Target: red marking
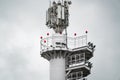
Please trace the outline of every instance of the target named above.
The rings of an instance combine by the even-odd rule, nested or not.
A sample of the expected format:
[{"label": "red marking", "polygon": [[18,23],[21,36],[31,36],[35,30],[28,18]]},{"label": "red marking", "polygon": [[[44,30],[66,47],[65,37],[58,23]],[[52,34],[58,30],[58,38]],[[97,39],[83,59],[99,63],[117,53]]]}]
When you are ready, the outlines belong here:
[{"label": "red marking", "polygon": [[44,43],[46,43],[46,40],[44,40]]},{"label": "red marking", "polygon": [[42,37],[41,35],[40,39],[44,38]]},{"label": "red marking", "polygon": [[75,36],[78,34],[74,33],[74,37]]},{"label": "red marking", "polygon": [[86,29],[85,33],[87,34],[88,32]]},{"label": "red marking", "polygon": [[59,33],[62,34],[62,32]]},{"label": "red marking", "polygon": [[47,33],[47,36],[49,36],[49,33]]}]

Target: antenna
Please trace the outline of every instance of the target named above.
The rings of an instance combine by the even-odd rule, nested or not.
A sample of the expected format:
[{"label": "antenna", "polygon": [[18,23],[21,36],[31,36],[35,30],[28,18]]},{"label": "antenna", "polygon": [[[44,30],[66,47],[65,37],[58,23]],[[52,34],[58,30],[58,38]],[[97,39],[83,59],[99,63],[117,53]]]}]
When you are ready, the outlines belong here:
[{"label": "antenna", "polygon": [[62,4],[63,4],[63,0],[62,0]]},{"label": "antenna", "polygon": [[49,7],[51,7],[51,0],[49,0]]},{"label": "antenna", "polygon": [[53,1],[54,5],[51,5],[51,1],[53,0],[50,0],[50,6],[47,11],[48,17],[48,19],[46,23],[47,26],[55,31],[55,33],[59,33],[64,31],[69,25],[69,7],[68,9],[69,6],[68,5],[72,4],[70,3],[72,2],[68,1],[65,0],[66,5],[65,3],[64,5],[64,0],[58,0],[57,4],[55,1],[56,0]]}]

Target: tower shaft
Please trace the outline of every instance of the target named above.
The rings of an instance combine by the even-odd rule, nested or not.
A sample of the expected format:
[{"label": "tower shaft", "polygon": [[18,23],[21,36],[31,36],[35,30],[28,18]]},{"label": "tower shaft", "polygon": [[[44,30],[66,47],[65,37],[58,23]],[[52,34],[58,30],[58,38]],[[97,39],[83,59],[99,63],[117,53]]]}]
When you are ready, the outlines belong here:
[{"label": "tower shaft", "polygon": [[48,60],[50,64],[50,80],[67,80],[65,79],[66,77],[66,71],[65,73],[66,69],[66,62],[65,64],[66,57],[70,55],[71,53],[69,51],[65,50],[62,50],[58,49],[60,50],[56,50],[52,49],[54,50],[48,50],[44,52],[44,50],[41,55],[41,56]]},{"label": "tower shaft", "polygon": [[65,80],[65,58],[61,57],[62,58],[56,57],[58,58],[51,59],[50,62],[50,80]]}]

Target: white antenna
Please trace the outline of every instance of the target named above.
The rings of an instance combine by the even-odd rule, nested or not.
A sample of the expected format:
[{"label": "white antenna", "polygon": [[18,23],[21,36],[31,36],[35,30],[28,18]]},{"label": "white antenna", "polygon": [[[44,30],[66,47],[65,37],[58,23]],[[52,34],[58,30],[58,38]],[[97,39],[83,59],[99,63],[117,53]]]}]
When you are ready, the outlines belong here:
[{"label": "white antenna", "polygon": [[63,4],[63,0],[62,0],[62,4]]},{"label": "white antenna", "polygon": [[49,0],[49,7],[51,7],[51,0]]}]

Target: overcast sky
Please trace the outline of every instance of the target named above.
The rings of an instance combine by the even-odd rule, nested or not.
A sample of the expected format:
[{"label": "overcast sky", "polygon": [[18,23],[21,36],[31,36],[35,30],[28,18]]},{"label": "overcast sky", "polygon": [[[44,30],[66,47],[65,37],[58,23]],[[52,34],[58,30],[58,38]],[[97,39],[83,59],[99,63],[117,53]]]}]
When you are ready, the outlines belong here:
[{"label": "overcast sky", "polygon": [[[42,34],[42,36],[46,37],[46,33],[48,32],[52,35],[52,30],[50,30],[46,27],[45,23],[45,19],[46,11],[48,7],[49,3],[49,0],[0,0],[0,80],[49,80],[49,62],[41,57],[40,56],[40,49],[39,38]],[[95,51],[94,56],[91,60],[93,62],[93,66],[91,75],[88,76],[88,80],[120,80],[120,41],[120,0],[72,0],[72,4],[70,7],[70,25],[68,28],[68,34],[73,37],[74,32],[76,32],[78,36],[83,35],[85,30],[88,30],[88,40],[92,42],[97,46]]]}]

